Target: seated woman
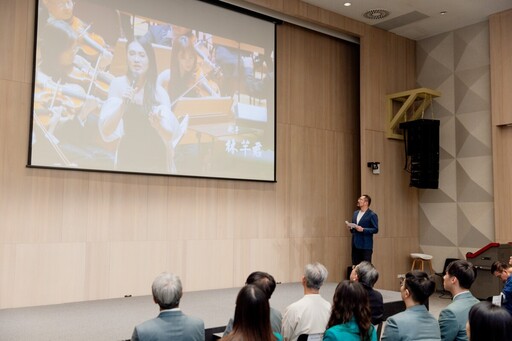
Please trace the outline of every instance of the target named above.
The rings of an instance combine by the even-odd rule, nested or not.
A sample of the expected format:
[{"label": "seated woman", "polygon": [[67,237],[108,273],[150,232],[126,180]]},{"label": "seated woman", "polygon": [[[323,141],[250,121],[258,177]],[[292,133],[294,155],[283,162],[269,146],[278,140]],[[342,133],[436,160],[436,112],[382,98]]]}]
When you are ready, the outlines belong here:
[{"label": "seated woman", "polygon": [[338,284],[334,294],[333,300],[332,311],[323,340],[333,341],[337,340],[350,341],[376,341],[377,337],[375,328],[371,322],[371,315],[367,291],[360,283],[346,280]]},{"label": "seated woman", "polygon": [[282,336],[278,333],[273,333],[270,321],[270,308],[268,299],[266,294],[255,285],[250,284],[243,287],[240,291],[237,297],[236,302],[235,314],[232,332],[220,340],[223,341],[243,341],[247,340],[270,341],[282,341]]},{"label": "seated woman", "polygon": [[470,308],[468,321],[466,325],[466,331],[470,341],[504,341],[512,339],[512,316],[503,308],[486,301],[475,304],[471,309]]},{"label": "seated woman", "polygon": [[402,299],[406,305],[406,310],[388,318],[386,324],[381,340],[386,341],[426,340],[430,341],[441,340],[439,325],[437,319],[430,313],[424,305],[435,290],[435,283],[425,272],[416,270],[407,273],[401,284],[400,290]]}]

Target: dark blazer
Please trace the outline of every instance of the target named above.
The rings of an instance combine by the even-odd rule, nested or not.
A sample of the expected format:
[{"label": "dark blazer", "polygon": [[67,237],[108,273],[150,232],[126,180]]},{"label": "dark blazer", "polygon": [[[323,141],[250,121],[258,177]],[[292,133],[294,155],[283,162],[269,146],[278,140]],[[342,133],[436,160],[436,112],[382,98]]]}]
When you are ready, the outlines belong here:
[{"label": "dark blazer", "polygon": [[201,319],[183,314],[180,310],[174,310],[172,311],[163,311],[155,318],[144,322],[136,326],[133,332],[131,340],[135,341],[139,340],[144,341],[158,341],[162,340],[173,341],[205,341],[205,334],[204,323]]},{"label": "dark blazer", "polygon": [[[373,234],[378,233],[378,217],[376,213],[369,209],[367,209],[357,225],[358,225],[364,228],[364,232],[357,232],[355,229],[351,229],[352,237],[352,244],[355,248],[360,249],[373,250]],[[357,223],[357,217],[359,210],[356,210],[353,215],[352,219],[352,223]]]},{"label": "dark blazer", "polygon": [[364,284],[363,283],[363,287],[364,287],[368,293],[370,309],[371,309],[371,321],[373,325],[377,325],[383,321],[384,306],[382,294],[378,291]]}]

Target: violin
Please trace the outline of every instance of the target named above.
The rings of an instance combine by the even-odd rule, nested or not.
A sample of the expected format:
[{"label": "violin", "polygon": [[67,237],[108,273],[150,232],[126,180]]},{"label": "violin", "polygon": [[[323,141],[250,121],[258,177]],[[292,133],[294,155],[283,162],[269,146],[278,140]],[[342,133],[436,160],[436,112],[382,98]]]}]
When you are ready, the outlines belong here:
[{"label": "violin", "polygon": [[100,99],[94,96],[86,94],[83,88],[77,84],[60,84],[60,82],[47,81],[43,82],[36,80],[36,85],[34,99],[34,108],[40,119],[43,125],[48,126],[56,109],[59,108],[58,112],[60,116],[59,120],[69,120],[73,118],[77,115],[83,114],[84,105],[88,102],[99,104],[103,103]]},{"label": "violin", "polygon": [[99,70],[98,64],[97,62],[95,68],[84,58],[78,55],[76,55],[73,62],[73,69],[69,76],[72,79],[84,85],[88,89],[87,94],[90,94],[93,88],[99,90],[95,94],[102,98],[107,99],[109,88],[111,83],[115,77],[108,71]]},{"label": "violin", "polygon": [[207,79],[205,75],[199,70],[196,74],[196,80],[197,80],[194,86],[196,87],[196,92],[199,98],[200,97],[204,97],[213,96],[215,97],[220,95],[220,89],[218,85],[215,81]]},{"label": "violin", "polygon": [[71,20],[70,25],[75,32],[79,37],[78,41],[80,49],[87,55],[91,57],[98,58],[102,57],[106,58],[109,65],[112,58],[112,53],[108,50],[108,46],[102,37],[94,33],[89,33],[88,31],[91,25],[87,25],[80,19],[75,16]]}]

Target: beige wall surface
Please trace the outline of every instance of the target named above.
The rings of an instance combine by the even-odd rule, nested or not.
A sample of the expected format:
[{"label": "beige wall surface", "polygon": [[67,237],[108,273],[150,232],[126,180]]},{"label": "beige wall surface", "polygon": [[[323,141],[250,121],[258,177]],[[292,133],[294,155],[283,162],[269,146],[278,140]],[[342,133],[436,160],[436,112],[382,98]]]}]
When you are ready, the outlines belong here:
[{"label": "beige wall surface", "polygon": [[[418,226],[417,191],[408,187],[408,177],[403,171],[403,144],[385,138],[385,95],[414,87],[414,42],[375,29],[297,1],[251,1],[315,23],[362,37],[360,50],[354,45],[286,24],[278,26],[277,86],[277,183],[271,183],[82,172],[26,168],[28,141],[34,36],[35,0],[8,0],[0,2],[0,44],[3,54],[0,72],[0,203],[0,308],[37,305],[148,294],[151,281],[160,271],[173,271],[181,276],[186,291],[239,286],[251,270],[270,271],[280,282],[299,281],[305,262],[320,261],[330,269],[330,281],[339,281],[350,262],[350,235],[342,226],[354,209],[354,202],[362,190],[373,196],[372,208],[379,214],[381,231],[375,238],[374,262],[381,272],[378,288],[396,289],[396,274],[405,272],[410,265],[408,254],[418,249]],[[382,175],[372,175],[366,165],[366,161],[381,161]]]}]

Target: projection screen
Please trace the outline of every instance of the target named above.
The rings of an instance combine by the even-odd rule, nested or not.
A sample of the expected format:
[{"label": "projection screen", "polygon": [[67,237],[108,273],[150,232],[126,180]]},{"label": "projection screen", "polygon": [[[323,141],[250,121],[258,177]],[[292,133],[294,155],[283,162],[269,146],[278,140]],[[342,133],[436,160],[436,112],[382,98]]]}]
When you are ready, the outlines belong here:
[{"label": "projection screen", "polygon": [[28,166],[35,167],[217,178],[275,181],[275,24],[271,20],[196,0],[40,0],[37,9],[37,20],[33,98]]}]

